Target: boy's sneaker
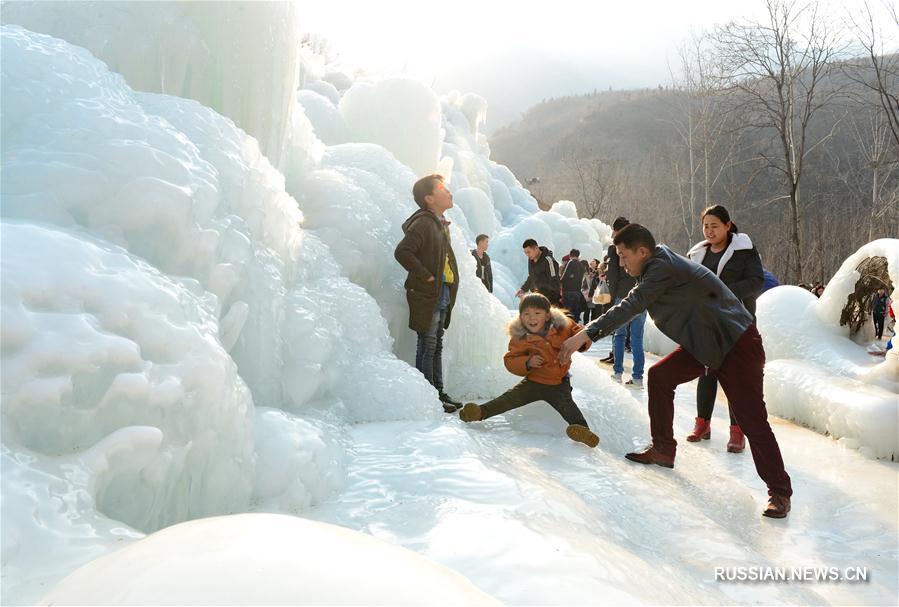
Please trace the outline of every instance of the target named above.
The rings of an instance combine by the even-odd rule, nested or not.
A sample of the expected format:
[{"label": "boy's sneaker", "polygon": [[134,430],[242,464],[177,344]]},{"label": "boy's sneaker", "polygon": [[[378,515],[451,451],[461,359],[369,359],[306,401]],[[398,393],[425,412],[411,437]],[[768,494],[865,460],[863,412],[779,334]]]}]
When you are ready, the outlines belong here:
[{"label": "boy's sneaker", "polygon": [[595,448],[599,442],[599,437],[588,428],[585,426],[574,424],[567,426],[566,433],[571,440],[582,443],[591,448]]},{"label": "boy's sneaker", "polygon": [[631,387],[643,389],[643,378],[630,378],[625,384],[626,386]]},{"label": "boy's sneaker", "polygon": [[465,422],[469,422],[480,421],[482,418],[482,410],[479,404],[470,402],[465,404],[461,409],[459,413],[460,419]]},{"label": "boy's sneaker", "polygon": [[617,374],[613,373],[611,376],[612,381],[618,383],[622,383],[622,374]]}]

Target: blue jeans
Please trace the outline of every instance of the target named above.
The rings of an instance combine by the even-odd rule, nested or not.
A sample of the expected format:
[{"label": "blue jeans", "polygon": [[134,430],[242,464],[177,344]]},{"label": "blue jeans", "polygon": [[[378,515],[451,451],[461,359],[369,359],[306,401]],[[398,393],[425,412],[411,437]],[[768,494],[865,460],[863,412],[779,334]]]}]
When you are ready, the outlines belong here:
[{"label": "blue jeans", "polygon": [[441,295],[433,313],[429,330],[425,333],[417,333],[416,367],[435,388],[441,393],[443,392],[442,357],[442,345],[445,321],[450,299],[448,286],[444,284],[441,290]]},{"label": "blue jeans", "polygon": [[[644,326],[646,318],[646,311],[616,329],[613,339],[613,351],[614,355],[613,372],[619,375],[623,373],[623,364],[626,335],[629,327],[630,330],[631,350],[633,361],[633,367],[632,378],[637,379],[642,379],[644,370],[645,358],[643,344]],[[621,299],[616,298],[615,304],[620,303]]]}]

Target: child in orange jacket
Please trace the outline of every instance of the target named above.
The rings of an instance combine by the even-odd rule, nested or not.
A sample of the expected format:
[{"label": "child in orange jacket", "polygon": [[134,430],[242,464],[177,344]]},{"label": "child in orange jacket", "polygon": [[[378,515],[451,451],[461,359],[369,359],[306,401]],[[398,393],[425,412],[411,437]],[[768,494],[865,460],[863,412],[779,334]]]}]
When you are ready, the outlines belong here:
[{"label": "child in orange jacket", "polygon": [[559,360],[559,352],[563,342],[584,329],[557,308],[552,308],[548,299],[540,293],[531,293],[522,298],[519,308],[519,317],[509,324],[510,339],[508,351],[504,357],[505,366],[513,374],[526,377],[521,382],[498,397],[482,405],[468,403],[460,410],[460,418],[466,422],[480,421],[536,401],[546,401],[562,416],[569,425],[565,433],[573,440],[595,448],[600,439],[590,430],[582,413],[573,399],[568,371],[571,363],[562,365]]}]

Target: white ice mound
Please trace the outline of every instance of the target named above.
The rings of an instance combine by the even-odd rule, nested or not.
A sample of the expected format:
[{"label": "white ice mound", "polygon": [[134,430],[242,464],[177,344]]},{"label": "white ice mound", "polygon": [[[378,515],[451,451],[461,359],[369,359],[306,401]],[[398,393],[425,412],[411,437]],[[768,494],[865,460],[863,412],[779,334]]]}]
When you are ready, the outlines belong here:
[{"label": "white ice mound", "polygon": [[139,529],[157,528],[189,518],[227,512],[247,507],[253,484],[252,398],[235,365],[216,339],[217,321],[202,298],[121,250],[45,227],[4,223],[2,229],[3,254],[2,325],[2,433],[4,445],[19,446],[50,457],[83,451],[123,426],[155,427],[160,433],[158,453],[143,464],[111,476],[99,491],[98,509]]},{"label": "white ice mound", "polygon": [[[899,459],[899,348],[892,348],[883,359],[871,356],[863,346],[850,339],[849,326],[839,326],[840,313],[860,276],[857,268],[866,259],[877,256],[886,258],[892,285],[899,285],[899,239],[881,239],[865,245],[845,261],[829,283],[820,300],[806,290],[791,286],[777,287],[766,292],[758,300],[758,326],[763,336],[767,360],[765,372],[765,397],[770,412],[796,421],[828,434],[872,457]],[[890,294],[895,306],[899,290]]]},{"label": "white ice mound", "polygon": [[339,105],[339,111],[345,122],[350,141],[376,143],[387,149],[401,162],[411,168],[418,178],[434,172],[437,168],[443,136],[441,129],[441,107],[439,99],[431,89],[419,81],[410,78],[392,77],[375,83],[357,82],[343,96]]},{"label": "white ice mound", "polygon": [[274,165],[280,165],[283,152],[288,144],[298,78],[300,36],[295,4],[288,2],[220,2],[212,4],[187,2],[18,2],[3,4],[3,24],[18,24],[32,31],[51,35],[88,50],[124,77],[134,90],[168,94],[195,100],[230,118],[259,141],[261,148]]},{"label": "white ice mound", "polygon": [[268,514],[245,514],[196,520],[164,529],[116,552],[90,562],[63,580],[39,602],[43,605],[214,605],[237,604],[272,605],[489,605],[499,604],[461,575],[411,551],[341,527],[288,516]]}]

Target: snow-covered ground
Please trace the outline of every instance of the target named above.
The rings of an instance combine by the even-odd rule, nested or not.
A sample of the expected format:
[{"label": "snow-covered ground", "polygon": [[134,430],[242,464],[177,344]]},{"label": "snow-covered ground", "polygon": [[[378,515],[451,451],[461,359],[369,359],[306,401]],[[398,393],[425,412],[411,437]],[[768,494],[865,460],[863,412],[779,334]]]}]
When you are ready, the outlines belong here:
[{"label": "snow-covered ground", "polygon": [[[603,342],[573,364],[575,396],[603,441],[593,452],[565,438],[563,421],[548,407],[535,406],[469,427],[442,413],[435,391],[410,364],[415,350],[402,285],[405,273],[392,258],[402,220],[414,211],[410,188],[420,174],[438,170],[449,177],[457,205],[448,214],[462,281],[444,356],[449,393],[483,401],[515,382],[501,364],[513,295],[527,270],[520,243],[532,236],[561,255],[574,246],[586,257],[601,257],[612,232],[599,220],[578,219],[573,203],[560,200],[546,213],[506,168],[491,161],[481,125],[487,102],[471,93],[439,97],[425,84],[404,78],[371,79],[330,66],[301,42],[293,5],[237,2],[218,13],[216,3],[122,3],[4,3],[2,45],[2,458],[2,603],[64,602],[219,602],[202,588],[225,575],[242,602],[319,602],[326,596],[361,602],[435,602],[427,592],[380,585],[368,575],[389,563],[390,575],[424,576],[465,602],[554,603],[884,603],[896,600],[897,525],[896,401],[896,351],[880,362],[868,357],[831,318],[838,300],[854,284],[852,264],[866,255],[887,255],[894,284],[899,283],[899,240],[878,241],[847,262],[820,303],[807,301],[802,332],[791,334],[798,296],[785,286],[759,300],[759,317],[771,364],[766,385],[774,408],[843,442],[784,421],[774,424],[796,492],[792,514],[783,522],[759,518],[766,495],[748,456],[724,453],[725,407],[718,407],[712,441],[681,447],[675,471],[635,466],[621,456],[648,439],[645,394],[614,384],[594,360],[609,348]],[[714,580],[715,566],[868,567],[870,580],[865,583],[725,584]],[[207,544],[221,547],[160,595],[163,580],[179,572],[161,564],[141,585],[120,579],[187,546],[202,554]],[[333,594],[333,562],[313,556],[332,540],[365,554],[346,572],[347,594]],[[475,277],[469,249],[481,231],[490,234],[496,289],[492,297]],[[678,391],[677,433],[685,435],[693,420],[692,386]],[[249,516],[245,513],[286,514],[341,525],[373,539],[289,519]],[[255,533],[288,543],[300,556],[274,546],[261,565]],[[276,596],[267,590],[291,566],[307,575]],[[671,341],[650,329],[647,349],[663,353]],[[259,567],[235,579],[248,560]],[[83,594],[107,582],[110,593]]]},{"label": "snow-covered ground", "polygon": [[[626,450],[648,439],[645,390],[634,390],[619,398],[621,411],[606,411],[589,393],[593,385],[583,380],[584,361],[573,370],[575,397],[602,441],[595,451],[569,441],[562,432],[563,422],[545,403],[480,424],[464,424],[457,419],[425,423],[397,422],[356,426],[352,430],[347,486],[339,499],[313,509],[309,516],[357,529],[410,548],[466,575],[481,589],[508,604],[894,604],[897,597],[898,477],[896,463],[872,460],[813,431],[776,418],[770,418],[795,490],[790,518],[780,521],[759,517],[767,498],[749,453],[727,454],[727,406],[721,394],[713,419],[711,440],[693,444],[681,439],[692,429],[695,412],[695,381],[677,390],[674,432],[680,443],[674,470],[636,465],[622,458]],[[715,581],[715,567],[796,567],[868,567],[868,583],[744,583]],[[591,365],[609,351],[609,339],[596,344],[588,354]],[[618,395],[627,389],[602,383],[604,390]]]}]

